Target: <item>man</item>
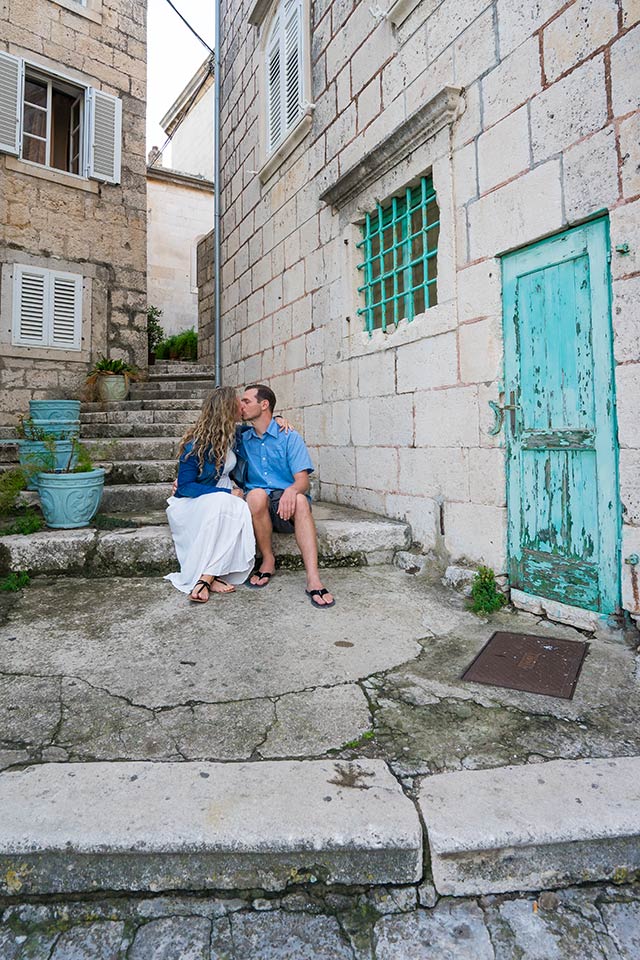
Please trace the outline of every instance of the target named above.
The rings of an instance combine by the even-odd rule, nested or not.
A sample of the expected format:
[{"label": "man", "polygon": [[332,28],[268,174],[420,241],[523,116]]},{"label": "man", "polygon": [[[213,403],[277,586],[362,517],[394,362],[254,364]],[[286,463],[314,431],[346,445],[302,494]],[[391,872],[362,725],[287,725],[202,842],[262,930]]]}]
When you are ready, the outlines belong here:
[{"label": "man", "polygon": [[246,501],[251,512],[258,549],[262,558],[260,569],[249,579],[249,585],[255,588],[266,588],[275,571],[275,558],[272,545],[272,531],[294,534],[301,553],[306,572],[307,586],[306,592],[314,606],[322,609],[334,606],[335,600],[321,582],[318,567],[316,530],[308,497],[309,475],[314,469],[304,442],[295,430],[281,431],[273,419],[276,397],[270,388],[261,384],[254,384],[246,387],[240,402],[242,419],[251,429],[242,431],[239,451],[247,463],[245,487]]}]

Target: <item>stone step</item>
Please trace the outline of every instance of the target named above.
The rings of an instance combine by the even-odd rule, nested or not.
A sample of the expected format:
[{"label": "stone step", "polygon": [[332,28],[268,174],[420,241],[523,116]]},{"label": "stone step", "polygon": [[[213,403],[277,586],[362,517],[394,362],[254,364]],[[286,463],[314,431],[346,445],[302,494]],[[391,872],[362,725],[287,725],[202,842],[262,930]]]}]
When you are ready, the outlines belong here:
[{"label": "stone step", "polygon": [[165,460],[101,460],[95,461],[95,466],[102,467],[106,470],[105,482],[107,485],[158,484],[172,483],[177,474],[177,458],[173,458]]},{"label": "stone step", "polygon": [[88,413],[98,413],[122,410],[192,410],[196,416],[200,412],[202,404],[199,399],[190,400],[162,399],[150,400],[136,400],[114,401],[104,403],[100,402],[84,403],[81,408],[81,414]]},{"label": "stone step", "polygon": [[486,770],[464,771],[426,777],[420,789],[419,802],[429,841],[434,882],[440,895],[463,896],[546,889],[580,883],[631,878],[640,868],[640,756],[603,759],[563,760]]},{"label": "stone step", "polygon": [[[144,525],[144,519],[134,521],[136,526],[131,526],[131,517],[142,517],[150,511],[164,510],[171,484],[105,486],[99,514],[110,515],[114,524],[121,518],[124,527],[115,529],[45,530],[27,536],[17,535],[0,538],[0,572],[25,570],[35,575],[59,574],[93,576],[140,576],[166,574],[176,568],[176,561],[172,538],[167,525]],[[313,509],[318,533],[319,560],[322,567],[372,565],[390,563],[395,552],[406,547],[412,538],[409,525],[333,504],[314,503]],[[275,535],[274,547],[280,564],[286,567],[300,565],[299,551],[293,535]],[[37,494],[27,493],[21,495],[24,503],[37,504]],[[163,492],[153,502],[148,491],[154,488]],[[126,513],[122,508],[126,501],[130,505]]]},{"label": "stone step", "polygon": [[83,441],[92,459],[96,461],[107,462],[158,460],[172,460],[177,461],[178,452],[181,440],[180,436],[168,436],[164,437],[123,437],[119,439],[87,439]]},{"label": "stone step", "polygon": [[132,387],[130,395],[132,400],[140,399],[145,400],[178,399],[189,400],[203,400],[212,392],[213,386],[194,387],[178,386],[171,390],[160,387],[154,384],[146,384]]},{"label": "stone step", "polygon": [[196,362],[163,360],[158,360],[155,364],[150,366],[148,370],[149,377],[153,377],[157,375],[170,374],[180,375],[181,373],[198,374],[215,378],[215,367],[212,365],[201,364]]},{"label": "stone step", "polygon": [[187,383],[193,381],[207,383],[215,385],[215,373],[198,368],[188,371],[169,371],[165,372],[157,371],[152,367],[149,371],[148,380],[143,382],[169,384],[174,382],[179,383]]},{"label": "stone step", "polygon": [[81,438],[103,438],[107,439],[129,438],[160,437],[167,438],[176,436],[176,424],[172,422],[133,423],[129,422],[119,423],[81,423]]},{"label": "stone step", "polygon": [[357,760],[346,765],[336,761],[311,760],[232,763],[186,762],[170,763],[135,762],[47,763],[0,775],[0,894],[24,896],[94,892],[99,890],[152,891],[255,888],[274,891],[315,878],[330,884],[408,884],[420,881],[422,870],[422,831],[416,810],[382,760]]},{"label": "stone step", "polygon": [[81,417],[81,424],[129,424],[162,423],[188,424],[194,422],[200,412],[192,408],[182,409],[170,409],[162,408],[158,409],[150,405],[146,409],[136,409],[108,410],[100,412],[82,412]]}]

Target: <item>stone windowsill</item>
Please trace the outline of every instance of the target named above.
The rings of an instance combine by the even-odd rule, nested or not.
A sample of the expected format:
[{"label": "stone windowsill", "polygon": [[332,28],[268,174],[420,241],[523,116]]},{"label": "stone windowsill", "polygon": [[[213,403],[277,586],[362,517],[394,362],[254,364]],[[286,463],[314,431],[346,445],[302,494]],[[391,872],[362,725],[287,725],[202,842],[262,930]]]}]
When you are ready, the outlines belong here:
[{"label": "stone windowsill", "polygon": [[443,128],[454,121],[462,103],[461,89],[448,86],[442,88],[436,96],[406,119],[357,163],[344,173],[319,198],[339,210],[368,187],[394,168],[412,152],[420,147]]},{"label": "stone windowsill", "polygon": [[95,194],[99,192],[98,182],[19,159],[9,155],[5,155],[5,169],[31,176],[41,179]]},{"label": "stone windowsill", "polygon": [[86,364],[91,361],[91,351],[87,349],[73,351],[48,347],[35,347],[19,346],[3,343],[1,345],[3,357],[25,360],[46,360],[58,363],[67,363],[74,362]]},{"label": "stone windowsill", "polygon": [[87,0],[86,6],[76,0],[52,0],[58,5],[80,16],[99,24],[102,24],[102,0]]},{"label": "stone windowsill", "polygon": [[263,185],[270,179],[281,164],[293,151],[297,145],[301,142],[310,130],[312,125],[314,105],[308,105],[306,110],[297,124],[275,151],[266,160],[258,172],[259,179]]}]

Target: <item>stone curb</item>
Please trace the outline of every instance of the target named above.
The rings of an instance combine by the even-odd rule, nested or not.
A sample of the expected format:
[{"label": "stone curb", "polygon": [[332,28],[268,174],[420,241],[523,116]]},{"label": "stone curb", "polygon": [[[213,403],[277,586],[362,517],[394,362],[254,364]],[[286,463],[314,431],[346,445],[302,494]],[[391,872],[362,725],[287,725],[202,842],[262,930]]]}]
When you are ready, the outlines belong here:
[{"label": "stone curb", "polygon": [[116,891],[258,888],[275,891],[297,883],[359,884],[416,883],[422,876],[422,831],[416,809],[382,760],[360,760],[347,763],[327,761],[289,761],[250,763],[168,763],[130,762],[39,765],[0,775],[0,893],[19,896],[111,890]]},{"label": "stone curb", "polygon": [[[34,575],[65,574],[91,576],[141,576],[166,574],[175,569],[177,563],[171,534],[167,525],[151,525],[103,531],[87,528],[76,530],[45,530],[29,535],[14,535],[0,538],[0,573],[23,569]],[[395,550],[403,548],[410,538],[409,527],[404,524],[381,520],[360,519],[351,521],[343,520],[320,519],[317,523],[319,546],[319,559],[321,566],[350,566],[373,565],[390,562]],[[280,564],[285,567],[301,563],[299,550],[292,535],[275,535],[274,546]],[[115,486],[105,488],[102,510],[108,510],[108,505],[122,505],[124,487]],[[153,508],[153,504],[142,497],[133,504],[141,510]]]},{"label": "stone curb", "polygon": [[440,894],[458,896],[544,889],[588,881],[629,879],[640,867],[640,757],[624,757],[612,759],[564,760],[486,770],[456,772],[429,777],[423,782],[418,800],[429,837],[435,886]]}]

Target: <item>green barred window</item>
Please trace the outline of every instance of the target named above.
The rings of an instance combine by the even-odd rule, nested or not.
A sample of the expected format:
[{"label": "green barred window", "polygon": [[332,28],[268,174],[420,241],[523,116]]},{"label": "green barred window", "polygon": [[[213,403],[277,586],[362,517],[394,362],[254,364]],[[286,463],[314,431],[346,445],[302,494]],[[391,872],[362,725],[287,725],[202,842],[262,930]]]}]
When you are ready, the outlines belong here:
[{"label": "green barred window", "polygon": [[363,230],[363,239],[356,246],[363,251],[364,260],[357,265],[363,276],[364,282],[358,289],[363,296],[364,304],[357,312],[365,317],[365,327],[369,332],[381,328],[384,332],[390,323],[397,325],[401,319],[411,320],[416,316],[437,303],[437,249],[439,233],[439,209],[431,178],[424,177],[417,186],[406,189],[402,195],[393,198],[388,205],[378,204],[375,213],[367,214]]}]

